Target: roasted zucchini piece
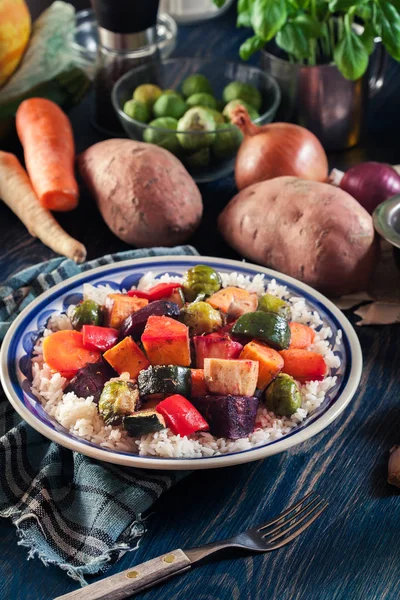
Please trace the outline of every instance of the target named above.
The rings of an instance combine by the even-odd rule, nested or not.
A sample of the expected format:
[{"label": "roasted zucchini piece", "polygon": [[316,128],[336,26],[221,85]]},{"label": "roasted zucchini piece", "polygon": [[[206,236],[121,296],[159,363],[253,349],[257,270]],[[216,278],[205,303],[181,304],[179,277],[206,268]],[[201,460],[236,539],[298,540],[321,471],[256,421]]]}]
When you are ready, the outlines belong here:
[{"label": "roasted zucchini piece", "polygon": [[130,436],[137,437],[159,431],[165,428],[166,426],[164,418],[161,414],[152,409],[142,410],[125,417],[122,424]]},{"label": "roasted zucchini piece", "polygon": [[269,346],[277,350],[283,350],[289,347],[291,336],[289,325],[286,319],[272,312],[264,312],[259,310],[255,312],[245,314],[238,319],[231,330],[233,335],[240,336],[245,338],[258,339],[264,342]]},{"label": "roasted zucchini piece", "polygon": [[99,412],[107,425],[116,425],[122,423],[123,417],[132,413],[139,408],[140,401],[138,388],[136,384],[130,381],[115,379],[106,383],[101,394],[98,406]]},{"label": "roasted zucchini piece", "polygon": [[267,408],[278,415],[286,416],[290,416],[295,413],[297,409],[301,407],[301,396],[298,384],[291,376],[283,373],[281,373],[276,378],[268,387],[265,393]]},{"label": "roasted zucchini piece", "polygon": [[138,380],[139,391],[140,397],[145,399],[157,397],[162,399],[170,395],[179,394],[186,397],[190,396],[191,386],[191,371],[189,368],[172,365],[160,365],[158,366],[151,366],[145,370],[143,370],[139,373]]}]

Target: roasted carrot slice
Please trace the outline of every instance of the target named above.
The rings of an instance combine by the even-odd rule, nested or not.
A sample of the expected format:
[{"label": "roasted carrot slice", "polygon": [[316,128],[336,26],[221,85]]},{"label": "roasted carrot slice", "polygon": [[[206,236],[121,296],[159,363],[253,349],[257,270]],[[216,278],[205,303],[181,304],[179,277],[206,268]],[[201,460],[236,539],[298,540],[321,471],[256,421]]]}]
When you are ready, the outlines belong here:
[{"label": "roasted carrot slice", "polygon": [[191,369],[191,397],[201,397],[207,395],[207,392],[205,384],[205,378],[203,369]]},{"label": "roasted carrot slice", "polygon": [[259,363],[259,368],[257,384],[257,388],[262,389],[266,388],[273,379],[279,374],[283,367],[284,363],[283,357],[275,350],[269,347],[265,344],[257,340],[253,340],[245,345],[240,355],[240,359],[248,359],[260,362]]},{"label": "roasted carrot slice", "polygon": [[101,360],[101,352],[85,349],[83,345],[83,336],[81,332],[69,330],[62,330],[54,333],[43,339],[43,354],[44,360],[52,370],[56,371],[66,378],[72,378],[80,368],[84,367],[88,363],[94,363]]},{"label": "roasted carrot slice", "polygon": [[314,380],[323,380],[327,372],[327,366],[323,357],[323,356],[315,352],[301,349],[288,349],[280,352],[280,353],[284,360],[284,364],[282,372],[287,373],[300,382],[303,383]]},{"label": "roasted carrot slice", "polygon": [[311,328],[303,324],[292,322],[288,324],[291,332],[291,339],[289,349],[306,349],[311,346],[315,339],[315,331]]}]

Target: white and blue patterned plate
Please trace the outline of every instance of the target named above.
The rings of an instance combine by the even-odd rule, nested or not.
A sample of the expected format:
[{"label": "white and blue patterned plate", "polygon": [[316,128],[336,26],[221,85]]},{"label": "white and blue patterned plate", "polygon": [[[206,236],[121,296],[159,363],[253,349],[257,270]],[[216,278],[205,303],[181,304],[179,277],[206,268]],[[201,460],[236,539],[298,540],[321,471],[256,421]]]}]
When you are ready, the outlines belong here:
[{"label": "white and blue patterned plate", "polygon": [[[99,267],[66,280],[41,295],[25,309],[9,329],[1,348],[0,365],[1,383],[11,403],[24,420],[45,436],[61,445],[96,459],[127,466],[164,470],[185,469],[202,469],[229,466],[261,459],[286,450],[314,436],[335,420],[348,404],[357,390],[362,370],[362,353],[356,333],[344,315],[325,297],[308,286],[294,279],[268,269],[247,263],[210,257],[187,257],[168,256],[132,260]],[[82,297],[82,287],[85,282],[96,286],[108,284],[116,290],[128,289],[150,270],[159,275],[167,273],[181,276],[188,268],[200,262],[208,264],[220,272],[238,272],[252,277],[257,274],[264,273],[267,281],[275,277],[278,284],[287,286],[292,295],[304,297],[309,305],[319,313],[325,324],[330,326],[332,333],[331,341],[335,354],[340,355],[341,366],[331,372],[337,376],[337,383],[327,394],[323,404],[300,425],[281,438],[251,449],[224,455],[191,459],[175,458],[144,457],[120,451],[111,451],[82,439],[69,432],[46,413],[41,405],[30,391],[31,369],[31,353],[36,340],[51,314],[64,311],[70,304],[76,304]],[[343,336],[341,346],[334,346],[338,329],[342,330]]]}]

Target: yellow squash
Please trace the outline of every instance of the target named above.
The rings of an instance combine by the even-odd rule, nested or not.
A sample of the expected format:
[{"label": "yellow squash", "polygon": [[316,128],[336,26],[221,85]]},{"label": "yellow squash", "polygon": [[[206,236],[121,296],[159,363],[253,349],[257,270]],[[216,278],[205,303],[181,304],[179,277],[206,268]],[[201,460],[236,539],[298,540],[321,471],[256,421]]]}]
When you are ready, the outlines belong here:
[{"label": "yellow squash", "polygon": [[18,66],[28,43],[31,31],[31,20],[29,10],[24,0],[0,0],[0,88],[14,72]]}]

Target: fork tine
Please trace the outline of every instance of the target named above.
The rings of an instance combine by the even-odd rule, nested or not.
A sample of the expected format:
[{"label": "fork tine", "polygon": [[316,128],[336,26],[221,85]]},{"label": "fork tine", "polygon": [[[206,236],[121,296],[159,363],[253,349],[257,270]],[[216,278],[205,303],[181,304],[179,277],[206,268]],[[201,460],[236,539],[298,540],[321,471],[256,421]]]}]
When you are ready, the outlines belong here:
[{"label": "fork tine", "polygon": [[[259,532],[268,527],[278,522],[301,506],[307,499],[311,497],[315,492],[311,491],[302,499],[294,505],[286,510],[282,513],[273,519],[255,528]],[[316,496],[317,498],[320,496]]]},{"label": "fork tine", "polygon": [[[282,547],[300,535],[304,531],[326,510],[329,505],[326,501],[321,508],[305,523],[298,529],[293,532],[290,536],[286,537],[277,542],[273,542],[269,548],[269,549],[274,550]],[[278,539],[282,537],[285,534],[283,533],[275,538]]]},{"label": "fork tine", "polygon": [[[266,538],[266,537],[271,535],[277,532],[282,529],[290,530],[293,526],[289,529],[286,527],[296,519],[297,523],[303,522],[302,521],[325,501],[319,497],[321,496],[317,496],[302,506],[294,515],[289,517],[275,527],[271,530],[266,531],[262,537]],[[301,516],[300,515],[305,515],[300,519],[297,518]],[[315,503],[319,500],[319,501],[316,505]]]}]

